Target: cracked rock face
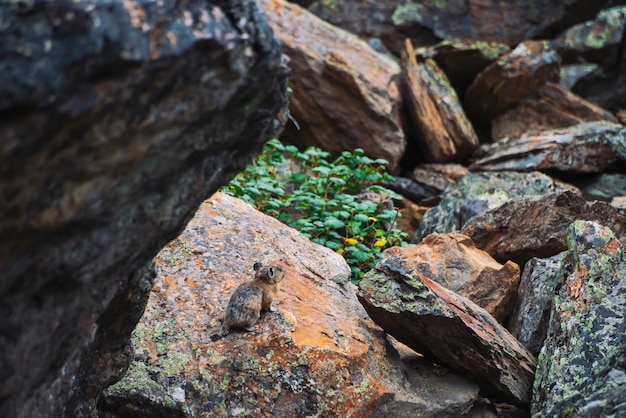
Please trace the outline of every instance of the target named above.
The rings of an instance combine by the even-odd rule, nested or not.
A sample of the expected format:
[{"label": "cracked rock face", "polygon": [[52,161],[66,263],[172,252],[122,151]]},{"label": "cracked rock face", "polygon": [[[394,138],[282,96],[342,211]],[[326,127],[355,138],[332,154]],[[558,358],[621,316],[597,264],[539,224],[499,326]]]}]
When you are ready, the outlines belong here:
[{"label": "cracked rock face", "polygon": [[102,389],[117,379],[129,362],[128,336],[141,314],[155,274],[150,262],[160,248],[180,232],[200,203],[239,172],[268,138],[273,137],[286,115],[286,77],[279,46],[258,8],[252,1],[210,2],[193,1],[83,2],[27,2],[0,4],[3,44],[10,49],[0,67],[0,218],[0,415],[16,417],[95,416],[97,398]]}]

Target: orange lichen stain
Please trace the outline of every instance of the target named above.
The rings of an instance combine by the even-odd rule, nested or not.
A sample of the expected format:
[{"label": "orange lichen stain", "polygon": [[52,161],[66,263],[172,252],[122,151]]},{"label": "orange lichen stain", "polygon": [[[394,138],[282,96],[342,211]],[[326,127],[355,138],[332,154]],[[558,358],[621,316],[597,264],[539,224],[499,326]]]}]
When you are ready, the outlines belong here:
[{"label": "orange lichen stain", "polygon": [[582,289],[584,285],[584,281],[583,278],[588,276],[588,270],[586,266],[581,266],[579,270],[570,275],[567,280],[568,291],[568,295],[572,298],[576,299],[580,297],[582,293]]},{"label": "orange lichen stain", "polygon": [[619,252],[621,248],[620,241],[615,238],[610,239],[605,246],[605,251],[608,255],[613,256],[614,256],[619,253]]}]

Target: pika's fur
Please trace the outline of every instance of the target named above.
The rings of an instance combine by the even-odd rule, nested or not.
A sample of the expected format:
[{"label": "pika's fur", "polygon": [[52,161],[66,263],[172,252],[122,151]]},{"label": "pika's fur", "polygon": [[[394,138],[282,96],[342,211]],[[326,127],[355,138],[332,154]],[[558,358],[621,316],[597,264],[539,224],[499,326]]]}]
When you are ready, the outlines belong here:
[{"label": "pika's fur", "polygon": [[251,282],[240,285],[232,295],[228,304],[224,324],[229,328],[242,328],[248,331],[254,331],[256,328],[255,324],[259,318],[262,310],[268,310],[274,312],[276,309],[272,303],[278,292],[278,283],[283,280],[285,273],[284,269],[279,266],[264,266],[260,263],[254,263],[255,277]]}]

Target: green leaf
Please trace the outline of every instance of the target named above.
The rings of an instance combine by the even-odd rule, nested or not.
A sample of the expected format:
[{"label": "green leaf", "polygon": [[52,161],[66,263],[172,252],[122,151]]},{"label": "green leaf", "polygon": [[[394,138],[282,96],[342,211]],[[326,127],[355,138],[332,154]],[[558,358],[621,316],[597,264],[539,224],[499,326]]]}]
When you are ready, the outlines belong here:
[{"label": "green leaf", "polygon": [[328,228],[337,229],[345,227],[345,223],[342,221],[338,219],[333,217],[328,217],[324,222],[324,226]]}]

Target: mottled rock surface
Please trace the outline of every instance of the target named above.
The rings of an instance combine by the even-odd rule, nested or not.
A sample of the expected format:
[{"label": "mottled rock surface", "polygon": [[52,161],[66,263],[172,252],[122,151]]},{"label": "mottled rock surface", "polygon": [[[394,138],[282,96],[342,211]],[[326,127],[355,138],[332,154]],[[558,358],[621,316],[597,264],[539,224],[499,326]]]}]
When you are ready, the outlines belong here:
[{"label": "mottled rock surface", "polygon": [[604,69],[615,65],[619,57],[619,50],[626,24],[626,6],[619,6],[600,11],[593,20],[577,24],[569,28],[554,40],[561,45],[561,55],[564,64],[584,62],[591,62],[600,64]]},{"label": "mottled rock surface", "polygon": [[398,25],[407,25],[416,21],[425,26],[433,29],[434,33],[442,39],[469,39],[498,42],[510,45],[515,45],[529,38],[533,38],[556,27],[586,20],[592,18],[606,1],[572,0],[548,2],[529,2],[522,0],[517,0],[504,2],[492,0],[445,1],[434,1],[422,2],[406,0],[400,2],[393,15],[393,21]]},{"label": "mottled rock surface", "polygon": [[0,417],[29,417],[94,416],[100,390],[119,377],[129,362],[128,337],[143,308],[152,280],[150,261],[162,246],[177,235],[202,201],[241,170],[263,143],[275,133],[286,113],[286,76],[278,44],[257,7],[250,1],[210,3],[195,1],[181,3],[167,0],[160,2],[1,2],[0,11],[3,56],[0,66],[0,318]]},{"label": "mottled rock surface", "polygon": [[462,231],[476,242],[477,247],[484,250],[500,261],[512,260],[522,266],[532,257],[549,257],[567,249],[567,230],[570,224],[578,219],[601,222],[610,227],[622,238],[626,233],[626,217],[606,202],[587,202],[578,194],[570,190],[554,192],[538,198],[527,199],[522,197],[503,204],[499,207],[476,216],[465,225]]},{"label": "mottled rock surface", "polygon": [[591,200],[603,200],[610,201],[613,197],[622,196],[626,196],[626,174],[617,174],[603,173],[581,181],[577,184],[586,199]]},{"label": "mottled rock surface", "polygon": [[305,9],[282,0],[263,0],[258,3],[265,9],[269,22],[281,44],[282,50],[290,59],[291,73],[288,84],[293,91],[290,96],[290,111],[300,127],[298,131],[293,124],[288,124],[283,136],[288,142],[319,146],[329,151],[350,150],[361,147],[370,156],[387,159],[391,172],[396,172],[405,148],[405,140],[401,125],[401,100],[399,88],[399,66],[393,59],[375,51],[363,40],[322,20]]},{"label": "mottled rock surface", "polygon": [[[289,417],[306,416],[368,416],[388,401],[404,402],[418,412],[426,405],[440,411],[464,409],[476,399],[477,389],[465,380],[465,395],[446,405],[447,397],[436,398],[423,384],[417,374],[414,382],[406,381],[404,367],[389,359],[384,333],[368,318],[355,296],[349,269],[342,257],[330,250],[313,243],[292,229],[235,198],[218,193],[202,205],[183,233],[160,252],[156,260],[160,270],[145,314],[134,332],[133,341],[136,355],[127,376],[107,390],[103,401],[104,409],[122,416],[265,416]],[[235,330],[226,335],[221,325],[230,295],[238,285],[252,278],[252,264],[257,261],[280,264],[287,271],[276,300],[279,311],[262,313],[256,331],[246,332]],[[455,380],[438,380],[432,375],[427,381],[436,384]],[[425,374],[434,375],[433,371],[423,367]]]},{"label": "mottled rock surface", "polygon": [[527,171],[538,170],[555,171],[567,173],[596,173],[604,171],[614,165],[622,165],[626,159],[626,128],[621,124],[605,122],[589,122],[562,129],[541,132],[537,134],[502,140],[492,144],[485,144],[472,155],[477,159],[469,168],[473,170],[510,170]]},{"label": "mottled rock surface", "polygon": [[460,164],[448,164],[426,163],[418,165],[411,173],[410,178],[419,184],[433,188],[440,194],[444,192],[446,188],[455,183],[460,179],[471,172],[464,166]]},{"label": "mottled rock surface", "polygon": [[520,277],[520,269],[515,263],[511,262],[500,264],[487,253],[477,248],[470,238],[462,234],[435,234],[427,235],[418,245],[406,247],[393,247],[385,251],[385,258],[396,257],[401,264],[412,271],[416,271],[425,277],[436,282],[460,295],[469,299],[490,313],[500,323],[509,313],[513,306]]},{"label": "mottled rock surface", "polygon": [[548,82],[539,87],[536,91],[519,102],[515,107],[495,118],[491,125],[491,137],[494,142],[506,137],[514,138],[560,128],[564,128],[587,122],[602,121],[617,123],[617,118],[609,112],[590,102],[576,95],[559,84]]},{"label": "mottled rock surface", "polygon": [[616,416],[626,416],[626,366],[626,322],[623,317],[626,310],[626,263],[623,247],[610,229],[593,222],[576,221],[570,228],[568,237],[569,247],[563,280],[559,285],[548,327],[548,335],[540,354],[533,394],[532,411],[534,417],[558,416],[595,417]]},{"label": "mottled rock surface", "polygon": [[440,203],[428,211],[413,238],[413,242],[417,243],[424,237],[433,232],[446,233],[459,231],[475,216],[496,208],[513,199],[520,197],[528,199],[537,199],[544,195],[554,191],[566,189],[562,185],[556,182],[551,178],[538,172],[523,173],[511,172],[473,173],[463,177],[447,189]]},{"label": "mottled rock surface", "polygon": [[479,140],[471,124],[465,115],[457,95],[444,72],[439,68],[434,60],[428,59],[418,63],[411,41],[407,40],[402,55],[402,87],[411,126],[419,139],[418,147],[424,150],[429,161],[436,162],[462,161],[479,146]]},{"label": "mottled rock surface", "polygon": [[464,100],[464,106],[470,118],[482,125],[487,125],[496,116],[512,107],[523,98],[534,91],[546,81],[558,82],[559,76],[559,57],[556,51],[548,41],[527,41],[520,44],[511,52],[500,57],[477,75],[467,91]]},{"label": "mottled rock surface", "polygon": [[385,258],[366,274],[359,284],[359,299],[372,319],[388,333],[411,348],[454,369],[467,373],[491,396],[518,404],[529,405],[536,360],[509,332],[484,310],[467,299],[407,268],[395,257]]},{"label": "mottled rock surface", "polygon": [[562,274],[562,263],[566,253],[563,252],[548,258],[533,258],[525,264],[518,288],[518,293],[513,310],[507,322],[507,328],[532,354],[537,355],[543,345],[547,331],[548,323],[552,307],[552,300],[555,294],[555,288]]}]

